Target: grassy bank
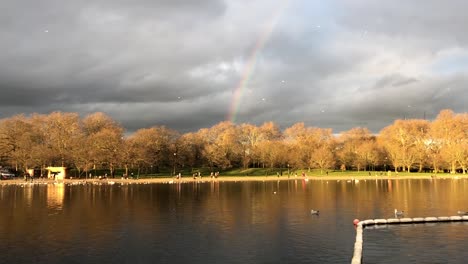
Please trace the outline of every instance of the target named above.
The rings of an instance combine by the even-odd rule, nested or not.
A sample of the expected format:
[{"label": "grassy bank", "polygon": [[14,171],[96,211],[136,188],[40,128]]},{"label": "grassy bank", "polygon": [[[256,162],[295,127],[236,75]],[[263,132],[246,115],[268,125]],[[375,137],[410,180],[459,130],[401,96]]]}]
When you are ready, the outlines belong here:
[{"label": "grassy bank", "polygon": [[[419,179],[468,179],[468,174],[450,174],[446,173],[442,174],[420,173],[389,173],[372,172],[369,176],[369,172],[345,171],[329,171],[328,175],[319,171],[310,171],[305,172],[306,176],[301,176],[302,171],[295,177],[295,171],[289,174],[285,173],[278,175],[276,173],[263,175],[236,175],[234,170],[229,173],[221,173],[218,178],[212,178],[208,175],[202,175],[202,178],[193,178],[192,175],[183,175],[179,180],[174,177],[166,175],[141,175],[139,177],[124,179],[120,177],[101,179],[96,178],[90,179],[79,178],[67,179],[62,182],[69,184],[83,184],[87,183],[96,184],[112,184],[116,183],[121,184],[174,183],[205,182],[228,182],[251,181],[284,181],[297,180],[301,181],[314,180],[355,180],[380,180]],[[54,184],[58,182],[48,179],[35,179],[27,182],[21,178],[0,181],[0,185],[13,185],[36,184]],[[265,171],[250,171],[249,174],[255,174],[253,173],[263,174]],[[243,171],[236,173],[247,173]]]},{"label": "grassy bank", "polygon": [[[457,177],[468,176],[468,174],[462,175],[464,174],[437,173],[413,172],[396,172],[392,171],[388,172],[380,171],[351,171],[331,170],[327,171],[315,170],[311,170],[303,169],[305,170],[279,169],[249,168],[246,169],[219,170],[220,177],[224,177],[228,176],[233,177],[276,177],[279,175],[281,178],[290,176],[291,177],[301,177],[304,175],[308,177],[321,178],[331,178],[335,177],[340,178],[372,177],[440,177]],[[203,177],[209,177],[211,172],[208,168],[201,168],[188,171],[181,171],[182,177],[192,177],[193,174],[200,172]],[[165,178],[173,176],[171,172],[163,172],[159,173],[140,174],[139,178]]]},{"label": "grassy bank", "polygon": [[[250,168],[246,169],[214,170],[214,172],[219,171],[219,177],[243,177],[247,178],[252,177],[276,177],[280,176],[280,178],[296,177],[303,177],[303,175],[310,178],[325,178],[330,179],[337,178],[341,179],[366,178],[376,178],[395,178],[402,177],[400,178],[443,177],[463,177],[468,175],[458,174],[441,173],[433,174],[435,173],[401,172],[397,172],[392,171],[388,172],[378,171],[351,171],[331,170],[327,171],[315,170],[293,170],[275,168],[271,169],[261,168]],[[157,173],[150,173],[150,172],[138,174],[138,171],[134,170],[135,171],[130,170],[129,174],[133,173],[133,178],[144,179],[167,178],[173,177],[173,171],[161,171]],[[177,173],[180,172],[183,178],[191,178],[195,173],[199,173],[205,178],[209,178],[211,173],[210,168],[199,168],[195,169],[178,170]],[[108,172],[103,170],[101,171],[92,172],[93,177],[103,176],[107,173],[110,176]],[[125,172],[121,170],[117,170],[114,178],[121,178]],[[84,174],[80,177],[76,177],[74,173],[70,171],[69,175],[75,178],[85,178]]]}]

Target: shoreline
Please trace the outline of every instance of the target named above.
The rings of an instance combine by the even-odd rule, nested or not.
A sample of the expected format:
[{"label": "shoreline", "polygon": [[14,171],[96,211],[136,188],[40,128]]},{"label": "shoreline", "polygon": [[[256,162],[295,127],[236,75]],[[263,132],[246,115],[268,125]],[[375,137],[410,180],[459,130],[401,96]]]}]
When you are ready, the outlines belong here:
[{"label": "shoreline", "polygon": [[341,181],[378,180],[391,180],[414,179],[468,179],[468,174],[454,174],[432,175],[413,175],[409,175],[387,176],[388,175],[370,176],[365,175],[359,176],[354,175],[344,176],[308,176],[304,177],[300,176],[296,177],[280,176],[281,177],[273,176],[221,176],[217,178],[206,177],[193,179],[192,177],[182,177],[180,180],[172,177],[129,179],[116,178],[100,179],[67,179],[63,180],[41,179],[35,179],[32,181],[26,181],[23,179],[17,179],[1,180],[0,185],[4,185],[47,184],[54,184],[58,183],[71,184],[125,184],[155,184],[157,183],[168,184],[187,183],[198,182],[202,183],[207,182],[235,182],[258,181],[287,181],[302,180],[306,181],[311,180],[315,181],[319,180],[334,181],[332,180]]}]

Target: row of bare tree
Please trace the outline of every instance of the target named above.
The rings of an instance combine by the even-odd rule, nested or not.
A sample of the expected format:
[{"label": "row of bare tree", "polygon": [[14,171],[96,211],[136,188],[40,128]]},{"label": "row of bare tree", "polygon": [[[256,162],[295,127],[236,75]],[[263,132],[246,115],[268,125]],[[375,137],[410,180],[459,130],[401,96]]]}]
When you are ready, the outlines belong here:
[{"label": "row of bare tree", "polygon": [[237,125],[230,122],[222,122],[210,128],[202,128],[198,132],[182,134],[162,126],[140,129],[128,137],[124,136],[124,129],[110,117],[102,113],[94,113],[81,119],[77,113],[54,112],[48,115],[34,114],[30,116],[19,115],[0,120],[0,161],[2,165],[14,167],[20,170],[50,166],[63,166],[75,168],[82,174],[96,168],[106,168],[113,175],[116,168],[151,170],[157,172],[162,169],[169,170],[173,173],[183,169],[205,167],[226,169],[255,167],[299,169],[318,168],[322,170],[332,169],[377,170],[429,170],[436,172],[446,170],[454,173],[459,170],[466,174],[468,162],[468,113],[456,114],[450,110],[442,110],[433,122],[418,119],[406,120],[397,120],[374,135],[366,128],[354,128],[335,136],[330,129],[307,127],[302,123],[298,123],[282,131],[272,121],[259,126],[248,124]]}]

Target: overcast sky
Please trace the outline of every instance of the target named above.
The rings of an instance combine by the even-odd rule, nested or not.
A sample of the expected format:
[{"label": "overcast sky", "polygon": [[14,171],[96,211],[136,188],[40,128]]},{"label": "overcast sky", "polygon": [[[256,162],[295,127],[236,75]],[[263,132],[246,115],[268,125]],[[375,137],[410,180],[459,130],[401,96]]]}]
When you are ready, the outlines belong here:
[{"label": "overcast sky", "polygon": [[0,0],[0,118],[22,113],[78,112],[83,115],[99,111],[106,113],[119,122],[130,132],[140,128],[163,125],[181,132],[196,131],[228,119],[236,93],[241,96],[234,106],[235,123],[259,124],[272,120],[283,129],[301,121],[310,126],[332,128],[335,134],[361,125],[377,132],[397,119],[410,118],[434,118],[441,109],[449,108],[457,112],[467,112],[468,98],[468,1],[462,0],[380,0],[198,0],[71,0]]}]

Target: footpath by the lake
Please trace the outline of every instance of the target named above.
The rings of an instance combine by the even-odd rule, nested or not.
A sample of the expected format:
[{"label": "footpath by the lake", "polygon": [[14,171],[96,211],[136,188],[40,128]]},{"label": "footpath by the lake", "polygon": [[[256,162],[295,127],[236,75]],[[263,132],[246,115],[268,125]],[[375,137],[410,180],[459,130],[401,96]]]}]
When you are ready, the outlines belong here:
[{"label": "footpath by the lake", "polygon": [[113,178],[101,179],[96,178],[90,179],[79,178],[71,179],[66,179],[59,181],[48,179],[36,179],[25,181],[24,179],[20,178],[5,180],[0,180],[0,185],[13,185],[36,184],[53,184],[57,183],[74,184],[147,184],[156,183],[173,184],[180,183],[203,182],[232,182],[255,181],[294,181],[325,180],[330,181],[334,180],[345,181],[376,180],[388,180],[411,179],[468,179],[468,174],[436,174],[432,175],[413,173],[415,174],[397,175],[348,175],[350,176],[338,175],[302,176],[273,176],[221,176],[216,178],[208,177],[199,177],[195,178],[187,176],[178,179],[173,177],[142,178],[136,179]]}]

